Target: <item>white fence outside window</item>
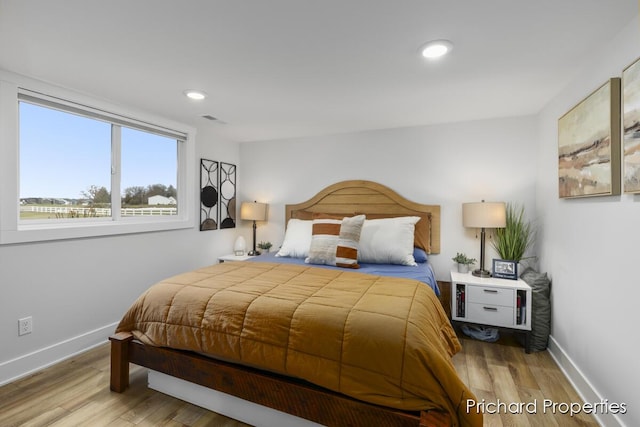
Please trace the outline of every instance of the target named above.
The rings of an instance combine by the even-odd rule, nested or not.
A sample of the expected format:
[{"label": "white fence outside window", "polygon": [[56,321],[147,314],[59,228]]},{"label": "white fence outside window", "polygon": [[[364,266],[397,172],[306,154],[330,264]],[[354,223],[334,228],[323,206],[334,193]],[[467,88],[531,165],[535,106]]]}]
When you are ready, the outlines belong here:
[{"label": "white fence outside window", "polygon": [[[43,206],[20,206],[20,212],[52,213],[57,216],[64,217],[107,217],[111,216],[111,208],[65,207]],[[150,207],[146,208],[121,208],[121,216],[154,216],[177,215],[177,208],[173,207]]]}]

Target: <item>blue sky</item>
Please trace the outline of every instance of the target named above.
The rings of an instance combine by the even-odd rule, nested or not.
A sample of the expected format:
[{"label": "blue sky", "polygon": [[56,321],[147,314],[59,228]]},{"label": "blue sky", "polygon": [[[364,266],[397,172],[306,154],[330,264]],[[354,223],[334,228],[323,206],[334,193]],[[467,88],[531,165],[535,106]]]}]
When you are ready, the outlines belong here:
[{"label": "blue sky", "polygon": [[[110,192],[111,166],[111,124],[22,102],[20,106],[20,197],[81,198],[83,193],[92,185],[100,187],[105,186]],[[146,187],[153,184],[160,184],[177,186],[177,144],[176,140],[128,128],[122,128],[122,179],[121,190],[133,186]]]}]

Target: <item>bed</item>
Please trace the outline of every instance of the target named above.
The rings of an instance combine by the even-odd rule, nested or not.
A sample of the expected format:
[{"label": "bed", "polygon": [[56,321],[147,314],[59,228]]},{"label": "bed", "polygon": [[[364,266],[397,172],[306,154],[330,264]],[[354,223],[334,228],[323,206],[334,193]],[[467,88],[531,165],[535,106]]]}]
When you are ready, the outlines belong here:
[{"label": "bed", "polygon": [[[324,425],[375,426],[482,426],[482,416],[465,411],[466,400],[475,398],[455,373],[450,357],[461,348],[437,297],[437,284],[431,285],[420,279],[394,277],[347,268],[337,268],[291,261],[292,256],[268,257],[260,256],[250,262],[218,264],[182,274],[156,284],[137,300],[123,318],[111,340],[111,390],[122,393],[128,386],[129,362],[167,375]],[[337,221],[344,231],[346,223],[369,221],[361,229],[363,238],[371,224],[404,223],[407,218],[415,218],[411,241],[427,255],[440,252],[440,206],[419,204],[407,200],[385,186],[369,181],[344,181],[328,187],[304,203],[286,206],[287,234],[278,255],[287,255],[288,236],[296,222],[318,226]],[[406,255],[407,268],[416,267],[418,254],[412,249],[411,255]],[[308,258],[312,258],[319,235],[313,234],[314,242]],[[376,245],[382,250],[390,245]],[[234,311],[241,305],[244,311]]]}]

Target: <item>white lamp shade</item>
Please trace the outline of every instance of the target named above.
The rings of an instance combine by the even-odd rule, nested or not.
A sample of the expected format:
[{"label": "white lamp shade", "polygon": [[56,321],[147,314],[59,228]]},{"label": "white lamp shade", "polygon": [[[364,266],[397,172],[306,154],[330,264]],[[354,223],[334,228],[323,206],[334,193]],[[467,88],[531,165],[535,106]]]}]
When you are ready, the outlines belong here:
[{"label": "white lamp shade", "polygon": [[267,204],[263,203],[253,202],[243,202],[241,206],[240,215],[241,220],[247,220],[262,221],[266,220],[266,214]]},{"label": "white lamp shade", "polygon": [[506,207],[504,202],[484,202],[463,203],[463,226],[470,228],[503,228],[506,224]]}]

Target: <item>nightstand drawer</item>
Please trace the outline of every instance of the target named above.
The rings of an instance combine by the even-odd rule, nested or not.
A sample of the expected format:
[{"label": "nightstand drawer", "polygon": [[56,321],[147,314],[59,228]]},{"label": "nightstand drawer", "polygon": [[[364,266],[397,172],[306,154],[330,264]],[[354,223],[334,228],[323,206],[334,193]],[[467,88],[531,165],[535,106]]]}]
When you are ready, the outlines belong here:
[{"label": "nightstand drawer", "polygon": [[468,312],[467,319],[471,322],[496,326],[512,327],[514,315],[513,307],[507,307],[498,305],[484,304],[468,303]]},{"label": "nightstand drawer", "polygon": [[501,288],[480,286],[468,286],[467,293],[467,301],[471,303],[486,304],[513,307],[514,305],[514,290]]}]

